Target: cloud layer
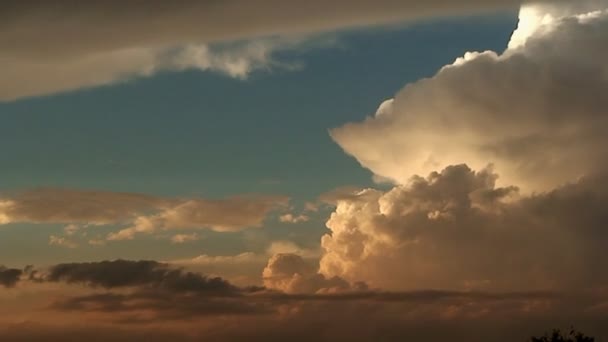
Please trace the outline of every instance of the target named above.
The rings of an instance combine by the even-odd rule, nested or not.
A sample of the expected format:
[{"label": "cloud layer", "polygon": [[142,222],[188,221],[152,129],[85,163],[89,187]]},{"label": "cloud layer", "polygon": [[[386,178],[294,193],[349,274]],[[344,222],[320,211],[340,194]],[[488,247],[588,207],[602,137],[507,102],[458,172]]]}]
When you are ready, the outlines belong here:
[{"label": "cloud layer", "polygon": [[60,55],[41,59],[37,56],[12,56],[6,53],[0,53],[0,70],[5,77],[0,82],[0,101],[8,101],[30,96],[44,95],[129,81],[136,78],[147,77],[160,72],[177,72],[187,70],[214,71],[238,79],[245,79],[254,71],[277,68],[291,70],[300,68],[299,61],[283,62],[275,58],[275,53],[297,49],[304,49],[311,45],[326,46],[325,42],[319,38],[313,41],[301,38],[286,39],[272,37],[244,42],[237,42],[229,45],[196,43],[176,46],[136,46],[117,49],[86,52],[82,54],[64,56],[60,51],[55,51]]},{"label": "cloud layer", "polygon": [[[288,198],[281,196],[240,196],[224,199],[180,198],[168,198],[139,194],[98,191],[63,189],[38,189],[0,198],[0,224],[19,223],[50,224],[67,224],[71,229],[66,230],[66,235],[74,235],[74,225],[115,225],[128,227],[107,236],[111,240],[131,239],[138,233],[151,233],[164,230],[197,229],[209,229],[222,232],[240,230],[251,227],[259,227],[271,211],[286,206]],[[55,237],[52,241],[60,244],[62,237]]]},{"label": "cloud layer", "polygon": [[[468,13],[520,4],[519,0],[471,0],[455,2],[437,1],[396,1],[392,0],[282,1],[276,0],[215,2],[187,0],[169,4],[163,1],[127,2],[114,0],[76,5],[67,0],[23,2],[17,0],[4,2],[0,20],[0,72],[4,76],[0,82],[0,100],[10,100],[26,96],[41,95],[123,81],[136,77],[147,76],[163,70],[201,69],[218,71],[234,77],[245,78],[251,71],[278,65],[272,54],[280,50],[298,48],[309,43],[293,36],[361,25],[373,25],[401,20],[455,13]],[[254,41],[218,46],[218,42],[240,40],[256,38]],[[291,38],[265,37],[278,35]]]},{"label": "cloud layer", "polygon": [[[106,340],[117,334],[116,338],[137,337],[149,340],[171,338],[179,340],[275,340],[279,338],[330,340],[402,340],[406,338],[430,341],[444,341],[447,337],[475,341],[505,341],[522,340],[534,333],[542,333],[547,327],[564,321],[581,324],[595,334],[605,332],[605,311],[599,303],[606,303],[605,296],[598,294],[566,294],[543,292],[422,291],[392,292],[357,290],[347,292],[294,294],[254,287],[238,288],[219,278],[210,278],[153,261],[114,260],[97,262],[61,264],[35,272],[30,268],[21,285],[9,291],[25,291],[18,298],[31,295],[28,289],[37,289],[42,295],[31,309],[31,320],[14,319],[9,298],[0,309],[0,338],[11,340],[42,340],[51,338],[72,341],[87,336],[92,340]],[[47,284],[62,286],[63,291],[46,297]],[[282,256],[292,265],[299,262],[290,256]],[[78,323],[84,319],[93,324],[85,327]],[[19,301],[20,305],[33,305],[30,301]]]},{"label": "cloud layer", "polygon": [[152,261],[138,261],[116,260],[99,262],[59,264],[51,267],[48,272],[42,279],[49,282],[81,283],[94,287],[98,286],[109,289],[121,287],[127,287],[142,286],[170,291],[183,292],[203,292],[216,294],[229,294],[234,293],[238,290],[220,278],[207,278],[198,274],[183,271],[179,269],[171,269],[168,265]]}]

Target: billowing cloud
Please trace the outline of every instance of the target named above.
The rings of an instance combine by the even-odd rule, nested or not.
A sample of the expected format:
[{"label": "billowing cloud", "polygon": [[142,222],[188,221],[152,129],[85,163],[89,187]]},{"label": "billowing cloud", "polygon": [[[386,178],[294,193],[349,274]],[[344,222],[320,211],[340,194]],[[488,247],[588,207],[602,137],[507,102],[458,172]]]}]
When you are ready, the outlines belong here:
[{"label": "billowing cloud", "polygon": [[392,289],[436,288],[509,290],[550,289],[568,290],[604,288],[608,279],[600,275],[608,236],[605,227],[608,217],[602,207],[608,196],[606,162],[608,141],[603,131],[608,125],[606,94],[608,90],[607,48],[605,42],[608,38],[608,1],[592,0],[566,3],[537,4],[522,7],[520,21],[505,52],[499,54],[491,51],[470,53],[441,69],[434,77],[409,84],[393,98],[384,102],[373,117],[332,130],[331,135],[342,148],[379,177],[390,179],[398,185],[387,191],[369,189],[335,194],[336,209],[326,224],[332,233],[322,237],[324,252],[319,271],[326,276],[340,276],[349,281],[364,280],[373,286]]},{"label": "billowing cloud", "polygon": [[[72,226],[66,231],[66,236],[72,236],[76,232],[75,225],[128,225],[130,226],[108,236],[110,240],[132,239],[137,233],[152,233],[158,230],[193,229],[211,229],[217,231],[236,231],[251,227],[259,227],[270,212],[287,204],[288,198],[281,196],[237,196],[225,199],[179,198],[168,198],[139,194],[97,191],[58,189],[40,189],[0,198],[0,224],[19,223],[52,224],[67,224]],[[65,245],[67,238],[55,236],[50,243]]]},{"label": "billowing cloud", "polygon": [[[423,2],[415,1],[374,0],[300,1],[262,0],[254,3],[244,0],[227,2],[183,1],[168,4],[163,1],[153,1],[129,3],[113,0],[74,6],[72,2],[63,0],[24,2],[15,0],[3,3],[3,10],[0,16],[0,72],[3,76],[0,86],[0,100],[9,100],[25,96],[39,95],[123,81],[140,76],[147,76],[162,70],[182,70],[191,68],[219,71],[235,77],[244,77],[253,70],[271,67],[277,63],[272,56],[274,51],[302,47],[303,40],[292,38],[304,34],[362,25],[371,25],[452,13],[464,14],[520,4],[521,0],[473,0],[450,2],[436,0]],[[218,42],[251,39],[255,40],[222,46]]]},{"label": "billowing cloud", "polygon": [[606,226],[608,215],[603,207],[608,195],[605,178],[588,178],[552,191],[529,196],[519,195],[516,187],[496,187],[497,176],[490,168],[475,172],[465,165],[449,166],[439,173],[432,173],[427,178],[413,177],[407,184],[385,191],[368,189],[339,200],[326,226],[332,231],[321,239],[324,252],[320,265],[321,273],[329,277],[338,276],[350,281],[365,281],[374,287],[397,290],[428,288],[444,289],[529,290],[567,290],[604,287],[608,280],[600,271],[608,255],[604,247],[608,240]]},{"label": "billowing cloud", "polygon": [[263,285],[262,272],[267,265],[270,258],[277,254],[295,254],[303,258],[308,265],[317,265],[321,252],[320,248],[312,249],[303,247],[291,241],[283,240],[277,240],[269,243],[265,250],[254,252],[244,252],[233,255],[212,255],[202,254],[192,258],[172,260],[167,262],[171,264],[210,275],[219,275],[235,284],[243,286],[256,285]]},{"label": "billowing cloud", "polygon": [[383,103],[375,115],[362,122],[348,124],[331,131],[332,137],[344,150],[377,175],[405,185],[412,174],[424,175],[447,166],[465,163],[478,171],[492,162],[501,176],[501,185],[517,184],[525,192],[547,190],[589,174],[606,166],[608,138],[604,131],[608,124],[607,108],[608,72],[605,61],[608,57],[608,2],[600,0],[525,6],[521,11],[519,27],[514,34],[508,49],[501,54],[491,51],[468,53],[453,64],[445,67],[433,77],[408,85],[393,98]]},{"label": "billowing cloud", "polygon": [[276,254],[269,259],[268,263],[263,272],[264,285],[269,288],[279,290],[288,293],[305,293],[332,292],[349,289],[351,285],[343,279],[335,276],[328,278],[317,272],[317,266],[312,264],[296,254]]}]

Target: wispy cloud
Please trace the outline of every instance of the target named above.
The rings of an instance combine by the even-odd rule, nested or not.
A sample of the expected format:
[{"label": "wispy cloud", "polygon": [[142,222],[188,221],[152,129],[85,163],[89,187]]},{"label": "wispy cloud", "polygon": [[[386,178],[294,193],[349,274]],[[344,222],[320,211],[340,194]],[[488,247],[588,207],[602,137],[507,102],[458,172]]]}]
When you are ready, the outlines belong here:
[{"label": "wispy cloud", "polygon": [[[157,231],[187,229],[209,229],[221,232],[236,231],[252,227],[259,227],[269,213],[286,205],[289,199],[283,196],[238,196],[226,199],[178,198],[169,198],[140,194],[70,189],[41,189],[16,194],[0,199],[0,210],[1,224],[18,223],[51,224],[68,224],[66,236],[71,236],[76,232],[75,225],[115,225],[127,227],[108,236],[109,240],[132,239],[138,233],[153,233]],[[56,236],[50,239],[52,244],[68,245],[68,238]]]}]

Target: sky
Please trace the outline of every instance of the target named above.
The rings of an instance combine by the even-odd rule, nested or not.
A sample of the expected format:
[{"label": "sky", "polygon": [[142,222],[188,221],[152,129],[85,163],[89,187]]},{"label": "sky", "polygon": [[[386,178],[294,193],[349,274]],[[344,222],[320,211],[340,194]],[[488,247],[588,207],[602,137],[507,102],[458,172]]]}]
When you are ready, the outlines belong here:
[{"label": "sky", "polygon": [[78,3],[56,1],[8,1],[0,12],[0,187],[0,301],[0,340],[201,340],[222,341],[327,340],[522,341],[555,328],[575,326],[599,338],[608,338],[608,279],[604,275],[608,239],[606,142],[608,2],[601,0],[571,0],[524,3],[517,1],[335,1],[129,2]]}]

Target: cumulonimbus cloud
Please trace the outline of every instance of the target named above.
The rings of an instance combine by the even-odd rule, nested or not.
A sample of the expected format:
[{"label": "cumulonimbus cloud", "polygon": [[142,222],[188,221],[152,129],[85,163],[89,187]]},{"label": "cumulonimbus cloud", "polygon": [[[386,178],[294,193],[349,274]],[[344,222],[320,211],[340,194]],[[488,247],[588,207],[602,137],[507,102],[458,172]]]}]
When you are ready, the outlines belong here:
[{"label": "cumulonimbus cloud", "polygon": [[604,131],[608,124],[607,108],[608,72],[605,61],[608,57],[608,5],[607,1],[592,1],[524,6],[521,10],[519,28],[515,32],[507,50],[501,54],[491,51],[468,53],[453,64],[445,67],[433,77],[407,85],[393,98],[383,103],[375,115],[362,122],[347,124],[331,131],[331,136],[344,150],[377,175],[404,185],[412,174],[424,175],[447,166],[465,163],[478,170],[490,163],[494,163],[503,185],[516,184],[526,192],[548,190],[606,167],[608,139]]},{"label": "cumulonimbus cloud", "polygon": [[383,103],[373,117],[332,130],[331,135],[341,147],[378,176],[390,179],[398,185],[387,191],[368,189],[343,196],[327,223],[331,233],[321,239],[325,253],[320,262],[320,272],[327,276],[340,276],[350,281],[365,280],[373,286],[396,289],[432,288],[489,289],[560,289],[603,288],[608,280],[598,273],[607,257],[604,245],[608,242],[606,228],[607,216],[602,204],[607,200],[608,163],[607,116],[608,69],[605,62],[608,58],[608,1],[590,0],[568,3],[536,4],[521,8],[519,24],[506,50],[501,54],[491,51],[469,53],[442,69],[433,77],[408,85],[394,98]]},{"label": "cumulonimbus cloud", "polygon": [[515,187],[499,187],[495,185],[497,175],[490,169],[474,171],[465,165],[451,166],[440,172],[430,174],[427,178],[415,177],[407,184],[385,191],[368,189],[338,201],[336,209],[326,224],[332,233],[323,237],[322,244],[325,251],[320,263],[320,272],[328,277],[339,276],[351,282],[360,280],[368,282],[371,286],[396,290],[427,288],[449,289],[536,290],[600,288],[606,284],[608,278],[601,276],[602,263],[608,256],[603,246],[608,242],[608,236],[605,225],[608,220],[603,204],[608,198],[605,178],[589,178],[549,192],[530,196],[520,195]]}]

